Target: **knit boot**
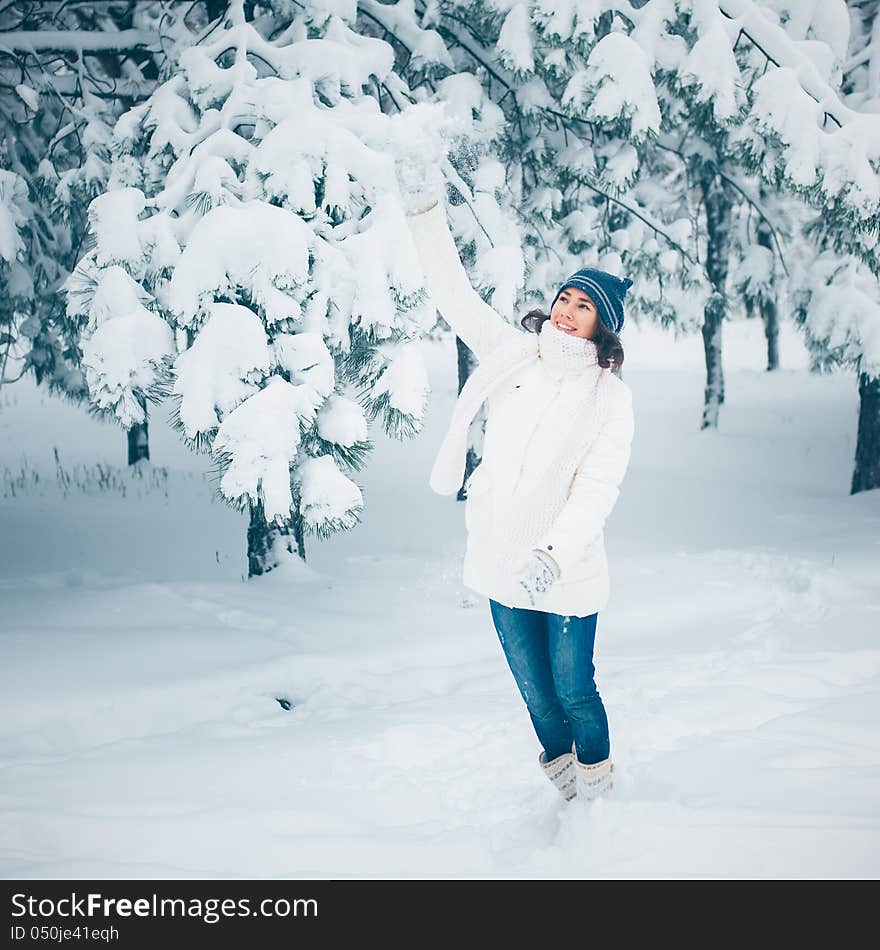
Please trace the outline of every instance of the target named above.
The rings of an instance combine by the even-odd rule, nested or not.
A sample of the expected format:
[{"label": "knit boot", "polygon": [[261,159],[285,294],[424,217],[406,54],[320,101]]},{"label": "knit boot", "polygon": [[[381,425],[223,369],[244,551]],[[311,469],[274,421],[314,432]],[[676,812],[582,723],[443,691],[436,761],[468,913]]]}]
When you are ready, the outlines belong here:
[{"label": "knit boot", "polygon": [[542,751],[539,757],[539,763],[549,779],[566,801],[570,801],[576,794],[575,776],[573,766],[576,757],[571,752],[565,753],[548,762],[546,758],[546,752]]},{"label": "knit boot", "polygon": [[572,764],[572,769],[575,779],[577,797],[582,800],[590,801],[608,792],[613,786],[612,776],[613,764],[610,758],[594,764],[583,764],[574,756]]}]

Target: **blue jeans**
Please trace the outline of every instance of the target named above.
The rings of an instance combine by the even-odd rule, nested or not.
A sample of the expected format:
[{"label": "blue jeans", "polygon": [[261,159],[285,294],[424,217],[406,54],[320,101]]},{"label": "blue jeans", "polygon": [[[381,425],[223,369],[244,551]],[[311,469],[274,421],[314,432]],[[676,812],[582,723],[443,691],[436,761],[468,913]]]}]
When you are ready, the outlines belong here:
[{"label": "blue jeans", "polygon": [[593,652],[598,613],[583,617],[569,617],[523,608],[511,608],[489,599],[491,615],[509,666],[527,708],[539,741],[543,747],[548,761],[572,750],[573,742],[579,762],[587,764],[599,762],[609,757],[610,746],[607,716],[594,680]]}]

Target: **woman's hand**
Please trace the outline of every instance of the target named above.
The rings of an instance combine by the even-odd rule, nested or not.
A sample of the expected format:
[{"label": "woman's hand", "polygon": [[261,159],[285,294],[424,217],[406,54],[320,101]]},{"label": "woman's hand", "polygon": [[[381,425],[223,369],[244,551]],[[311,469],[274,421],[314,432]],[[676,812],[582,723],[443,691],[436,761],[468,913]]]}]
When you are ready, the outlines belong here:
[{"label": "woman's hand", "polygon": [[445,117],[442,105],[437,103],[424,103],[412,106],[394,117],[389,145],[394,158],[395,175],[406,213],[412,215],[426,211],[446,197],[446,181],[441,166],[446,157],[444,135],[448,121]]},{"label": "woman's hand", "polygon": [[555,560],[545,551],[541,549],[535,549],[531,553],[525,566],[517,578],[517,582],[527,595],[530,604],[534,607],[536,602],[536,596],[545,593],[560,577],[560,570]]},{"label": "woman's hand", "polygon": [[406,214],[413,215],[425,212],[445,198],[446,182],[439,165],[421,156],[405,152],[395,156],[395,174]]}]

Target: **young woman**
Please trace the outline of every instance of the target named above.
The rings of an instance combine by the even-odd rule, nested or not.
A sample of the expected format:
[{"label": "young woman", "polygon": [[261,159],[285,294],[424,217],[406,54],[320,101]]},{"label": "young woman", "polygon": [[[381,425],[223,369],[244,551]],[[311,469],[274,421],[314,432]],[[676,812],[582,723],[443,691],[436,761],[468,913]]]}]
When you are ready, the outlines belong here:
[{"label": "young woman", "polygon": [[443,495],[456,493],[463,477],[469,424],[485,399],[489,402],[482,461],[467,482],[465,584],[488,598],[494,626],[541,745],[540,765],[565,799],[595,797],[610,789],[612,768],[607,717],[594,680],[593,653],[598,614],[609,600],[609,576],[603,540],[603,525],[616,500],[629,459],[633,428],[631,390],[611,371],[624,361],[618,334],[624,322],[624,296],[632,282],[589,267],[572,275],[556,293],[548,315],[533,310],[521,321],[526,333],[508,323],[471,288],[448,228],[444,198],[435,195],[428,201],[408,200],[408,221],[434,304],[454,330],[480,362],[462,390],[431,475],[431,486]]}]

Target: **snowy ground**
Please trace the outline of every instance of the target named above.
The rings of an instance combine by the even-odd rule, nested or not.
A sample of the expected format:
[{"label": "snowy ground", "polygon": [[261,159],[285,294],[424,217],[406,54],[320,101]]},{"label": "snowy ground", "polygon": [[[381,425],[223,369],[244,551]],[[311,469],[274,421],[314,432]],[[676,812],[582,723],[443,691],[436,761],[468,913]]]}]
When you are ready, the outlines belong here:
[{"label": "snowy ground", "polygon": [[[2,650],[0,741],[0,875],[37,878],[266,877],[876,877],[880,871],[880,531],[880,491],[849,497],[858,396],[854,375],[810,376],[795,335],[783,336],[783,371],[763,374],[761,327],[753,323],[726,326],[727,399],[718,432],[698,432],[703,383],[699,336],[682,342],[628,328],[626,378],[635,392],[636,432],[631,467],[607,531],[613,598],[598,622],[597,677],[608,710],[618,782],[613,799],[564,805],[536,766],[537,744],[491,625],[487,604],[459,583],[464,537],[462,505],[430,493],[426,478],[453,401],[454,352],[449,343],[424,345],[435,387],[425,432],[403,447],[378,435],[373,465],[360,476],[368,509],[359,529],[310,548],[311,573],[284,570],[244,583],[244,519],[213,499],[205,459],[188,454],[158,414],[151,435],[153,465],[134,476],[125,469],[123,433],[22,384],[4,390],[0,407],[0,631]],[[281,694],[296,705],[287,713],[273,700]]]}]

